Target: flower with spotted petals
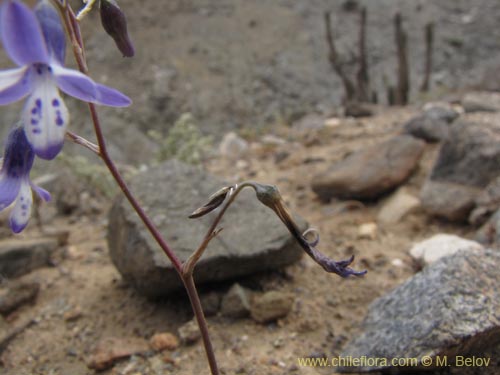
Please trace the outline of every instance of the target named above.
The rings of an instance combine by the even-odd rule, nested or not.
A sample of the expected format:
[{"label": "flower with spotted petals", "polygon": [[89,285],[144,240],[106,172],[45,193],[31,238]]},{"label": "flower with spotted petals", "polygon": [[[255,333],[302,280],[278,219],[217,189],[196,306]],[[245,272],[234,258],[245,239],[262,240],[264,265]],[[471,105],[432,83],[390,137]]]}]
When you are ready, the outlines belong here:
[{"label": "flower with spotted petals", "polygon": [[0,105],[6,105],[27,97],[21,117],[27,138],[37,156],[44,159],[53,159],[62,149],[69,120],[68,110],[58,90],[83,101],[109,106],[122,107],[130,105],[131,101],[127,96],[112,88],[96,83],[86,75],[75,70],[64,67],[66,43],[64,30],[58,13],[48,0],[41,0],[33,11],[19,0],[5,0],[0,7],[0,34],[5,51],[18,66],[17,68],[0,71]]},{"label": "flower with spotted petals", "polygon": [[24,131],[22,127],[16,127],[10,133],[6,142],[2,167],[0,171],[0,211],[14,203],[10,216],[10,227],[14,233],[18,233],[22,231],[28,223],[31,213],[33,198],[32,189],[36,192],[42,200],[49,201],[51,197],[47,191],[35,185],[31,182],[29,177],[35,156],[32,148],[27,139]]}]

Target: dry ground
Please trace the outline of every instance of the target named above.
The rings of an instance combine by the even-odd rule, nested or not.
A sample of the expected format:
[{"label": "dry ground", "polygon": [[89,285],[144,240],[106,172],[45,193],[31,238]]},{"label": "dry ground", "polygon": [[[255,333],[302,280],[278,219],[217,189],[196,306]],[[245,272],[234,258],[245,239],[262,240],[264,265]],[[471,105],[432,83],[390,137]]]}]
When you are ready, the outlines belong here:
[{"label": "dry ground", "polygon": [[[259,145],[252,148],[244,162],[235,163],[215,158],[206,163],[208,169],[235,181],[249,179],[278,185],[293,212],[300,214],[321,232],[321,243],[319,248],[335,258],[344,258],[356,254],[355,268],[368,268],[366,277],[345,280],[324,272],[307,257],[285,270],[241,280],[243,284],[256,289],[292,291],[296,297],[293,311],[284,319],[269,325],[258,324],[249,319],[231,320],[216,315],[208,319],[220,366],[228,374],[327,374],[330,370],[298,367],[297,357],[338,355],[349,337],[355,335],[371,301],[402,282],[417,271],[407,252],[411,244],[438,232],[455,233],[466,236],[472,234],[468,227],[454,226],[431,219],[421,212],[414,213],[395,226],[378,228],[375,238],[359,238],[358,231],[360,224],[374,221],[383,200],[359,207],[345,202],[320,203],[310,189],[310,182],[314,175],[324,170],[332,161],[342,158],[345,154],[383,139],[397,131],[401,122],[408,118],[412,111],[395,109],[375,117],[361,120],[341,119],[339,125],[301,135],[286,129],[276,129],[276,133],[288,139],[285,145]],[[36,270],[22,278],[41,282],[42,288],[35,304],[23,307],[7,318],[15,324],[34,317],[39,321],[14,340],[1,357],[3,364],[2,373],[11,375],[42,374],[82,375],[92,373],[86,366],[91,350],[102,337],[142,337],[148,339],[156,332],[176,332],[178,327],[192,317],[186,297],[182,293],[159,302],[149,302],[124,283],[107,256],[106,231],[106,208],[102,213],[94,216],[56,217],[49,225],[70,230],[69,243],[55,267]],[[200,343],[192,346],[181,346],[177,351],[123,360],[103,374],[180,374],[209,373]],[[418,170],[406,186],[417,195],[436,154],[437,146],[429,146]],[[36,225],[32,225],[23,237],[33,237],[39,234]],[[288,157],[276,164],[275,156],[288,151]],[[213,286],[218,291],[224,291],[228,285]]]}]

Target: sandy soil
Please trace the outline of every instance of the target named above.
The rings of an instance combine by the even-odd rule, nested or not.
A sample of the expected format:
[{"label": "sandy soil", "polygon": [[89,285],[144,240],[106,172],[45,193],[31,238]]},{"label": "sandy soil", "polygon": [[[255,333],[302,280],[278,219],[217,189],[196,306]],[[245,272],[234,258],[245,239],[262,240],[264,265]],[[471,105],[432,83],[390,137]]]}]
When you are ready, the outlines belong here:
[{"label": "sandy soil", "polygon": [[[402,282],[417,271],[407,252],[411,244],[438,232],[456,233],[467,237],[471,229],[435,221],[418,212],[393,227],[379,227],[374,238],[359,238],[358,229],[361,224],[374,221],[383,200],[355,208],[344,202],[320,203],[309,188],[311,177],[347,153],[383,139],[396,132],[401,121],[407,119],[412,110],[393,109],[375,117],[361,120],[341,119],[339,125],[302,135],[291,132],[287,129],[276,129],[275,133],[287,139],[287,144],[276,146],[254,146],[244,163],[231,163],[221,159],[207,161],[207,169],[236,181],[248,179],[277,184],[293,212],[300,214],[320,231],[322,240],[320,248],[334,258],[344,258],[352,254],[356,255],[355,267],[368,269],[369,273],[363,278],[342,279],[324,272],[307,257],[284,270],[240,280],[243,285],[260,290],[277,290],[293,292],[296,298],[293,310],[287,317],[273,324],[261,325],[249,319],[231,320],[217,315],[208,319],[212,336],[221,368],[228,374],[301,374],[328,373],[318,369],[298,367],[297,357],[338,355],[349,338],[355,335],[371,301]],[[34,374],[65,374],[80,375],[92,373],[86,366],[91,352],[99,340],[106,337],[140,337],[149,339],[154,333],[168,331],[176,333],[178,327],[191,318],[188,301],[182,293],[158,302],[148,301],[123,282],[108,258],[106,240],[106,202],[102,213],[92,216],[55,217],[49,226],[68,229],[70,233],[68,245],[54,267],[40,269],[24,276],[23,280],[35,280],[41,283],[41,291],[34,305],[24,306],[6,318],[13,324],[35,317],[38,322],[16,338],[1,355],[3,373],[11,375]],[[202,346],[198,343],[191,346],[180,346],[176,351],[133,357],[119,362],[104,374],[151,374],[170,373],[181,374],[208,373]],[[406,185],[416,195],[436,154],[436,146],[428,146],[419,169]],[[211,289],[221,293],[229,287],[230,283],[210,288],[201,288],[203,294]],[[36,237],[40,231],[32,224],[23,237]],[[286,150],[291,154],[277,165],[274,156]]]}]

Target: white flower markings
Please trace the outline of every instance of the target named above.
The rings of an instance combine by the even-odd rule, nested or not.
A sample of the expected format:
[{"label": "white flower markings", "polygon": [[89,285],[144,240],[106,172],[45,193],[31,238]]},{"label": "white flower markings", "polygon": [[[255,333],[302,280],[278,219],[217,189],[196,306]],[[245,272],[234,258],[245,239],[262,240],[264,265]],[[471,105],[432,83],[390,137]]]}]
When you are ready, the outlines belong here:
[{"label": "white flower markings", "polygon": [[62,149],[69,120],[68,110],[58,90],[86,102],[116,107],[126,107],[132,103],[127,96],[112,88],[96,83],[87,76],[75,70],[64,67],[66,43],[64,30],[58,13],[48,0],[40,0],[33,11],[19,0],[5,0],[0,7],[0,34],[4,48],[11,59],[17,64],[18,68],[0,71],[0,105],[6,105],[27,97],[21,117],[27,139],[31,145],[35,154],[41,158],[49,160],[54,158]]},{"label": "white flower markings", "polygon": [[5,147],[3,163],[0,173],[0,211],[14,203],[10,216],[10,227],[14,233],[19,233],[27,226],[30,217],[33,199],[32,188],[37,193],[42,200],[48,201],[52,198],[47,191],[33,184],[30,180],[29,176],[35,157],[33,150],[26,137],[24,130],[20,127],[16,127],[9,133]]}]

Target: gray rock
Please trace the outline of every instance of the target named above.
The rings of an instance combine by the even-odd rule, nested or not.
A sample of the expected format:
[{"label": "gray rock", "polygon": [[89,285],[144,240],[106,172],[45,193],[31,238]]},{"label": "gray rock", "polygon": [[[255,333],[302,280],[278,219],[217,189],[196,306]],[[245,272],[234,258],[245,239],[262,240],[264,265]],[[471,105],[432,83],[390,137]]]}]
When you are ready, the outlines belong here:
[{"label": "gray rock", "polygon": [[441,149],[436,163],[431,174],[431,179],[438,181],[449,181],[470,186],[485,187],[495,178],[499,175],[498,166],[500,162],[500,125],[493,123],[479,123],[462,121],[458,121],[451,129],[450,135],[448,139],[443,145]]},{"label": "gray rock", "polygon": [[217,314],[220,308],[221,302],[221,296],[218,292],[210,291],[212,292],[205,293],[200,295],[200,300],[205,316],[210,317],[208,316],[213,316]]},{"label": "gray rock", "polygon": [[458,121],[451,127],[448,139],[444,142],[430,176],[430,180],[424,185],[421,195],[423,207],[431,214],[444,217],[450,220],[459,221],[464,221],[474,207],[477,194],[500,174],[498,167],[500,160],[500,126],[493,123],[477,123]]},{"label": "gray rock", "polygon": [[305,133],[322,129],[325,127],[325,117],[320,115],[313,113],[305,115],[298,120],[293,123],[291,127],[295,132],[299,133]]},{"label": "gray rock", "polygon": [[230,132],[225,134],[219,146],[219,154],[231,160],[235,160],[239,158],[244,155],[244,153],[248,151],[249,146],[248,142],[239,136],[234,132]]},{"label": "gray rock", "polygon": [[285,317],[292,309],[294,301],[294,295],[290,293],[286,293],[278,291],[271,291],[254,297],[251,303],[251,317],[256,321],[260,323],[266,323]]},{"label": "gray rock", "polygon": [[364,356],[371,358],[386,358],[389,363],[370,366],[341,368],[342,372],[369,371],[390,367],[391,358],[416,358],[442,356],[447,355],[450,365],[455,356],[477,353],[492,346],[499,341],[500,329],[500,275],[498,271],[500,264],[500,253],[490,250],[477,250],[465,252],[459,252],[452,256],[442,258],[426,268],[388,294],[375,300],[371,305],[362,326],[360,334],[347,344],[342,354],[343,357],[360,358]]},{"label": "gray rock", "polygon": [[[194,274],[197,284],[225,280],[285,266],[299,260],[303,252],[280,221],[272,211],[258,202],[253,191],[244,190],[230,208],[221,223],[225,230],[211,241],[210,245],[196,267]],[[213,213],[199,219],[188,219],[187,216],[197,208],[205,204],[209,196],[227,184],[217,178],[185,164],[171,160],[136,176],[131,181],[130,186],[171,247],[182,261],[186,260],[199,245],[210,224]],[[111,258],[122,276],[142,293],[150,297],[162,296],[182,287],[179,277],[165,255],[145,229],[141,221],[125,200],[119,196],[112,208],[109,217],[108,241]],[[302,230],[307,226],[303,220],[298,219]]]},{"label": "gray rock", "polygon": [[451,123],[452,122],[459,117],[460,113],[458,109],[450,104],[446,102],[429,102],[424,105],[423,110],[423,115],[427,118],[435,120],[441,120],[447,123]]},{"label": "gray rock", "polygon": [[447,138],[450,124],[459,116],[459,113],[447,103],[428,103],[425,107],[424,111],[419,115],[409,120],[403,127],[403,132],[424,140],[430,143],[442,141]]},{"label": "gray rock", "polygon": [[369,117],[374,115],[373,111],[369,105],[365,103],[354,102],[350,102],[346,104],[345,109],[345,116],[350,117],[358,118],[363,117]]},{"label": "gray rock", "polygon": [[465,94],[461,101],[461,103],[466,113],[479,112],[496,112],[500,111],[500,94],[496,93],[486,92],[470,92]]},{"label": "gray rock", "polygon": [[420,115],[411,119],[404,125],[403,130],[404,134],[409,134],[413,136],[424,140],[429,143],[438,142],[444,140],[448,135],[449,127],[449,123],[442,119],[437,119],[429,117],[425,115]]},{"label": "gray rock", "polygon": [[500,206],[500,176],[488,184],[484,190],[482,190],[475,200],[475,207],[469,216],[468,222],[473,225],[477,226],[484,223]]},{"label": "gray rock", "polygon": [[480,243],[485,246],[493,246],[497,238],[497,233],[500,233],[500,228],[497,224],[500,217],[500,211],[498,211],[493,215],[491,216],[489,220],[480,227],[475,234],[474,240]]},{"label": "gray rock", "polygon": [[459,237],[455,235],[445,234],[436,234],[430,238],[415,244],[410,250],[410,255],[423,266],[433,263],[442,257],[451,255],[461,251],[480,250],[484,247],[477,242]]},{"label": "gray rock", "polygon": [[427,213],[453,222],[465,222],[474,206],[475,199],[482,190],[478,188],[449,182],[434,181],[428,179],[424,184],[420,196],[422,206]]},{"label": "gray rock", "polygon": [[223,297],[221,305],[221,315],[232,318],[244,318],[250,314],[250,304],[249,291],[248,291],[236,282],[230,289]]},{"label": "gray rock", "polygon": [[312,189],[322,200],[327,201],[333,198],[362,199],[374,199],[385,193],[394,189],[404,182],[411,174],[417,166],[425,147],[424,142],[408,135],[398,135],[380,144],[355,152],[333,166],[327,171],[314,177],[312,183]]},{"label": "gray rock", "polygon": [[40,288],[40,284],[36,282],[16,282],[14,283],[10,283],[4,288],[0,289],[0,314],[6,315],[11,313],[21,306],[25,304],[32,303],[36,298],[39,292]]},{"label": "gray rock", "polygon": [[201,338],[201,333],[199,329],[198,325],[195,319],[193,319],[182,325],[178,330],[179,336],[181,340],[185,345],[189,345],[193,344]]},{"label": "gray rock", "polygon": [[498,249],[500,242],[500,209],[498,209],[480,229],[476,232],[475,239],[478,242],[484,245],[491,245]]},{"label": "gray rock", "polygon": [[39,238],[26,240],[16,239],[0,241],[0,275],[7,278],[17,277],[28,273],[35,269],[51,265],[52,256],[58,248],[58,243],[57,239],[51,238]]},{"label": "gray rock", "polygon": [[420,208],[420,200],[411,194],[403,187],[402,187],[387,199],[384,203],[377,216],[377,222],[381,224],[389,225],[398,223],[406,216]]}]

